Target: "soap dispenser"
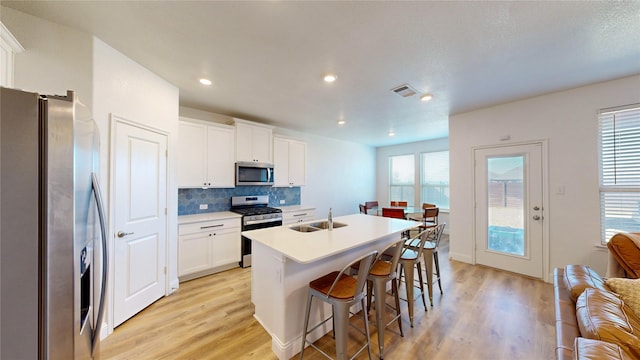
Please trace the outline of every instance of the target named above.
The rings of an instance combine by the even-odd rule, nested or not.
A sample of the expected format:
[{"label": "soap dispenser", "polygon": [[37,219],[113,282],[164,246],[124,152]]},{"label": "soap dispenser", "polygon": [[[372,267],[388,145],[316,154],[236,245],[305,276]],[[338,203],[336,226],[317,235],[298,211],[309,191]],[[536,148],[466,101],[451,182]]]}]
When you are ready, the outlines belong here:
[{"label": "soap dispenser", "polygon": [[331,231],[333,230],[333,223],[332,208],[330,208],[328,216],[328,230]]}]

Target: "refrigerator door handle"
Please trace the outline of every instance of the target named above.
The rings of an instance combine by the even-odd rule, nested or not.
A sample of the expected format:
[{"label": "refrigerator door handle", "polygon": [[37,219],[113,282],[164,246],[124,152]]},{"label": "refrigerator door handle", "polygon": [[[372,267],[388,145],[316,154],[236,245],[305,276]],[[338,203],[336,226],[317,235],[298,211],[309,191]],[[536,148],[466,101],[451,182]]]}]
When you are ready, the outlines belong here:
[{"label": "refrigerator door handle", "polygon": [[92,338],[92,353],[98,341],[99,331],[101,328],[104,310],[108,262],[106,227],[106,221],[102,197],[98,180],[96,174],[92,172],[92,185],[97,207],[100,224],[101,232],[102,256],[102,275],[100,295],[97,318]]}]

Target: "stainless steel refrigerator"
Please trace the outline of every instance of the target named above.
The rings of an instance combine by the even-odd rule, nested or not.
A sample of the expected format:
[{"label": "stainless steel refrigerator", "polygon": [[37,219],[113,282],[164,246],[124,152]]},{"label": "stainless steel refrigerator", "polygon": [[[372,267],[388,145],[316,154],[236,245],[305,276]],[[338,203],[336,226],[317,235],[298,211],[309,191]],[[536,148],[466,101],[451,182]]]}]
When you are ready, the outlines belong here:
[{"label": "stainless steel refrigerator", "polygon": [[98,183],[99,138],[96,125],[88,109],[77,100],[73,92],[68,92],[66,96],[48,96],[1,87],[0,101],[0,359],[14,360],[27,359],[99,359],[99,332],[104,310],[107,262],[105,218]]}]

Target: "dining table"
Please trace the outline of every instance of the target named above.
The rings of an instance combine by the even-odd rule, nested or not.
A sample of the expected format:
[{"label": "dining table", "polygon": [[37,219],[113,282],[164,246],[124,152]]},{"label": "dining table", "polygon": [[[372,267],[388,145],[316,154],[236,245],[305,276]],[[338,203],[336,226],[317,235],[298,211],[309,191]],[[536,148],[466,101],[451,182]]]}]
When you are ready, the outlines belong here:
[{"label": "dining table", "polygon": [[416,211],[416,208],[411,206],[402,207],[400,206],[377,206],[379,207],[374,207],[367,209],[367,213],[370,214],[374,214],[378,216],[382,216],[382,209],[384,208],[399,209],[403,209],[404,211],[405,218],[406,218],[408,214],[419,213],[420,213],[420,210]]}]

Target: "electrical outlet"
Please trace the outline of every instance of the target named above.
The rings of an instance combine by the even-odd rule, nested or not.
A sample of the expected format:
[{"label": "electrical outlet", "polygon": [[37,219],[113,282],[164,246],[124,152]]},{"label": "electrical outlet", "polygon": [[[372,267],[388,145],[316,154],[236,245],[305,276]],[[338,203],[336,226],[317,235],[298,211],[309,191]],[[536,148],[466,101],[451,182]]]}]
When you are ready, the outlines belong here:
[{"label": "electrical outlet", "polygon": [[280,205],[285,204],[285,200],[283,199],[282,198],[279,202],[279,204],[282,204]]},{"label": "electrical outlet", "polygon": [[208,209],[208,204],[200,204],[199,207],[200,210],[204,210]]}]

